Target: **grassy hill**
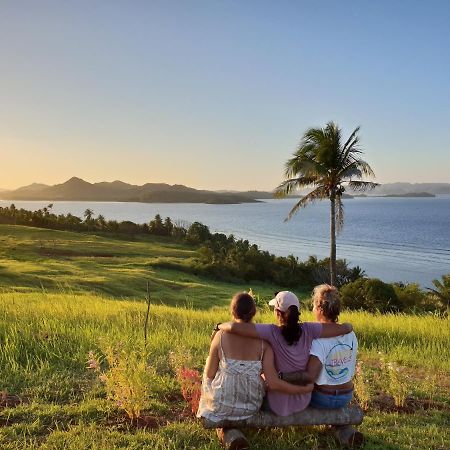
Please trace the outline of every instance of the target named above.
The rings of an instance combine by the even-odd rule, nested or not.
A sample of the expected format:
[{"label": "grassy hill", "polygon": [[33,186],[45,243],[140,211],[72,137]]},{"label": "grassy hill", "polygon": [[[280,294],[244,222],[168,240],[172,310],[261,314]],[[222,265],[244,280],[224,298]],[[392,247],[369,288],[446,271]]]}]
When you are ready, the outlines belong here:
[{"label": "grassy hill", "polygon": [[[196,253],[196,248],[183,244],[178,244],[163,237],[149,236],[139,236],[132,240],[119,236],[113,239],[110,233],[106,236],[42,229],[20,226],[0,225],[0,290],[6,291],[29,292],[42,290],[46,292],[77,293],[95,293],[117,298],[130,298],[141,299],[145,298],[147,280],[149,283],[152,302],[174,305],[190,305],[196,308],[207,308],[213,305],[225,305],[237,290],[249,289],[246,285],[221,282],[182,271],[191,263]],[[269,297],[279,287],[253,282],[251,286]],[[304,296],[308,296],[308,292],[300,292]]]},{"label": "grassy hill", "polygon": [[[104,449],[123,448],[182,449],[219,449],[215,433],[202,429],[182,398],[176,375],[177,363],[201,370],[207,353],[212,325],[228,318],[227,302],[235,291],[250,287],[237,284],[215,282],[180,270],[195,256],[195,248],[171,243],[159,238],[129,241],[100,236],[0,225],[0,392],[0,449]],[[345,312],[342,319],[353,323],[360,342],[359,360],[364,362],[362,383],[367,391],[368,411],[361,429],[367,438],[366,449],[450,449],[450,321],[432,316],[380,315],[358,312]],[[144,363],[148,392],[143,411],[144,421],[133,423],[127,420],[118,403],[107,399],[105,387],[95,370],[87,368],[90,350],[96,357],[104,371],[107,354],[113,350],[129,378],[139,373],[139,363]],[[317,428],[271,430],[248,433],[254,449],[337,448],[324,429]],[[152,302],[148,327],[148,343],[144,344],[143,331],[146,309],[144,300],[146,280],[151,282]],[[251,287],[266,301],[276,287],[252,283]],[[263,306],[257,316],[257,321],[272,322],[273,314]],[[404,406],[396,407],[392,395],[402,391],[406,397]],[[312,320],[311,312],[303,311],[302,320]]]}]

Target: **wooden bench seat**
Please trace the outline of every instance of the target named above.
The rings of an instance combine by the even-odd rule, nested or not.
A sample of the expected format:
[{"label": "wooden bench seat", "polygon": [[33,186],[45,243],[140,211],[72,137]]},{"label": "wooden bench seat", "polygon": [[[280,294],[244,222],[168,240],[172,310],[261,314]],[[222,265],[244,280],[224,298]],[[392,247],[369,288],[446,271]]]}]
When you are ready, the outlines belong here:
[{"label": "wooden bench seat", "polygon": [[362,445],[364,440],[363,435],[351,426],[362,424],[364,414],[360,407],[356,405],[350,405],[340,409],[318,409],[310,407],[300,412],[287,416],[278,416],[272,413],[264,412],[260,412],[247,419],[235,421],[225,420],[218,422],[213,422],[202,418],[203,426],[208,429],[217,429],[217,433],[225,448],[231,450],[244,449],[249,448],[248,442],[240,429],[245,428],[272,428],[296,426],[329,425],[334,436],[340,444],[346,445],[352,447],[358,447]]},{"label": "wooden bench seat", "polygon": [[357,425],[361,424],[364,416],[363,412],[359,406],[351,405],[340,409],[318,409],[310,407],[300,412],[287,416],[278,416],[272,413],[264,412],[260,412],[247,419],[235,421],[224,420],[219,422],[212,422],[206,419],[202,419],[205,428],[256,428],[297,426],[320,425]]}]

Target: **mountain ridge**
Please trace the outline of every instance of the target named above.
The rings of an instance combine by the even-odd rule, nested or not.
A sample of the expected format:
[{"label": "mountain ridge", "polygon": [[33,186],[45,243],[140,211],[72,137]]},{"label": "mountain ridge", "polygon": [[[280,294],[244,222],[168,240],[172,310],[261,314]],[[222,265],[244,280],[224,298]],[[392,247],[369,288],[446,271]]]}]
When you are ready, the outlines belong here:
[{"label": "mountain ridge", "polygon": [[219,204],[250,203],[259,201],[253,197],[244,193],[222,193],[205,190],[199,190],[179,184],[170,185],[165,183],[146,183],[142,186],[130,184],[120,181],[90,183],[78,177],[72,177],[64,182],[50,186],[43,184],[36,183],[13,190],[5,191],[0,191],[0,199],[11,200],[35,200],[58,201],[110,201],[156,203],[215,203]]},{"label": "mountain ridge", "polygon": [[[0,199],[9,200],[86,201],[109,201],[155,203],[246,203],[273,198],[273,192],[256,190],[244,191],[226,190],[214,191],[197,189],[180,184],[171,185],[166,183],[146,183],[142,185],[136,185],[117,180],[110,182],[103,181],[91,183],[74,176],[64,182],[50,186],[42,183],[35,183],[12,190],[0,189]],[[410,194],[450,194],[450,183],[417,183],[398,182],[383,184],[364,194],[371,196],[413,196]],[[290,196],[305,195],[309,189],[303,189],[297,193]],[[357,194],[348,189],[345,194]]]}]

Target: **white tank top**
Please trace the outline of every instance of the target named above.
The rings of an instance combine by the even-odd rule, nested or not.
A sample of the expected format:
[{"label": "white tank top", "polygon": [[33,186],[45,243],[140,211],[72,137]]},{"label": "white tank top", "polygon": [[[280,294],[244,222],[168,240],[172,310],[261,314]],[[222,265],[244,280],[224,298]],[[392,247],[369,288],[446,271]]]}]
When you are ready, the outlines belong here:
[{"label": "white tank top", "polygon": [[260,410],[265,393],[265,386],[261,376],[262,369],[263,343],[261,339],[261,353],[260,360],[239,360],[226,358],[222,345],[222,331],[220,337],[220,346],[221,358],[219,362],[219,366],[214,379],[208,379],[204,371],[201,394],[197,416],[216,422],[224,419],[231,420],[247,419]]}]

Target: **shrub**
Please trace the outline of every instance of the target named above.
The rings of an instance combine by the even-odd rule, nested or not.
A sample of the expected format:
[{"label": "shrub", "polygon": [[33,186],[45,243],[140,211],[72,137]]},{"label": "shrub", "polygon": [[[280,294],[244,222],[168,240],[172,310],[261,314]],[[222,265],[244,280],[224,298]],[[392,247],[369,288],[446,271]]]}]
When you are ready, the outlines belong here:
[{"label": "shrub", "polygon": [[381,357],[381,367],[384,377],[388,381],[386,384],[387,390],[390,395],[392,395],[396,407],[400,408],[404,407],[407,397],[409,389],[409,378],[396,363],[391,362],[387,362]]},{"label": "shrub", "polygon": [[400,282],[392,284],[400,304],[402,305],[402,309],[407,311],[413,312],[418,309],[421,310],[433,310],[434,308],[430,301],[430,296],[420,288],[419,284],[415,283],[409,283],[405,284]]},{"label": "shrub", "polygon": [[383,312],[389,312],[402,310],[401,305],[394,289],[392,285],[385,283],[378,279],[373,278],[371,279],[360,279],[342,286],[340,290],[342,305],[347,308],[352,309],[363,309],[374,312],[378,311]]},{"label": "shrub", "polygon": [[102,371],[100,361],[93,352],[89,352],[88,368],[95,371],[98,375],[99,379],[105,386],[107,397],[115,402],[120,409],[124,410],[130,419],[134,420],[140,417],[141,411],[149,404],[150,393],[154,372],[148,365],[143,355],[136,351],[127,351],[120,345],[106,345],[104,349],[105,357],[108,367]]},{"label": "shrub", "polygon": [[354,378],[354,385],[356,397],[360,406],[364,411],[368,410],[370,402],[372,399],[374,394],[373,385],[372,381],[368,377],[368,372],[363,362],[358,360],[356,368],[356,375]]}]

